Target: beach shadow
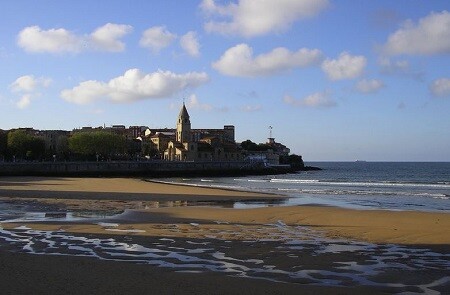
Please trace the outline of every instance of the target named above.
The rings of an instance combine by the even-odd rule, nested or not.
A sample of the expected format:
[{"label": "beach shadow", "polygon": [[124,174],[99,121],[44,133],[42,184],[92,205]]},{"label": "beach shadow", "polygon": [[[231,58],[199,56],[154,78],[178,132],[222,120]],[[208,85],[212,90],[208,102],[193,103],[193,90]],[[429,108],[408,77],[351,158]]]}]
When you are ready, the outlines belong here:
[{"label": "beach shadow", "polygon": [[[61,184],[57,183],[52,183],[47,181],[55,181],[62,182],[60,181],[69,182],[72,180],[58,177],[18,177],[20,176],[15,177],[11,177],[7,176],[9,177],[0,177],[0,187],[17,186],[31,186],[48,185],[57,186]],[[39,183],[42,182],[44,181],[48,182],[44,184]]]}]

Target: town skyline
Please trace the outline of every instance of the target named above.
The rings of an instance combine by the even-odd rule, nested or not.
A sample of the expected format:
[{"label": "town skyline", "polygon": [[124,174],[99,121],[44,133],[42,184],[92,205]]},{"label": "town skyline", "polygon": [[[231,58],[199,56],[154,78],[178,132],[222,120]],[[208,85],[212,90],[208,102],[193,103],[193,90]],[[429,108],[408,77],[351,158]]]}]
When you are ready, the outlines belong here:
[{"label": "town skyline", "polygon": [[265,143],[272,125],[273,136],[307,161],[450,161],[450,48],[450,8],[447,1],[344,1],[321,0],[283,1],[274,3],[244,0],[228,1],[171,1],[94,2],[86,1],[4,1],[0,14],[0,65],[4,72],[0,79],[0,130],[29,127],[41,130],[70,130],[86,126],[147,126],[151,128],[174,128],[176,116],[184,99],[191,115],[192,128],[217,128],[227,125],[236,125],[236,141],[252,140]]}]

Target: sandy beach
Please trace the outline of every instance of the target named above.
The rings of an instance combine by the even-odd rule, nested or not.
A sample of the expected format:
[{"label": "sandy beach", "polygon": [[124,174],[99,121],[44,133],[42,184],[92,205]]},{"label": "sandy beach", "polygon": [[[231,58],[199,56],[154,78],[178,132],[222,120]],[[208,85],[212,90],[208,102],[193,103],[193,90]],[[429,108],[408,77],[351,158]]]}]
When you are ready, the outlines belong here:
[{"label": "sandy beach", "polygon": [[[0,179],[0,201],[9,204],[38,204],[44,208],[72,211],[96,210],[105,211],[131,209],[100,221],[85,220],[69,222],[59,220],[2,222],[0,226],[5,230],[19,229],[60,232],[84,236],[120,239],[129,238],[144,245],[158,240],[173,240],[183,248],[190,241],[200,244],[205,243],[216,248],[224,247],[237,257],[249,259],[253,255],[275,260],[281,269],[292,267],[292,261],[282,256],[273,257],[268,254],[274,246],[283,241],[306,240],[324,241],[345,239],[356,243],[393,244],[415,247],[430,247],[448,254],[450,242],[450,215],[445,213],[374,210],[355,210],[323,206],[274,206],[250,209],[234,209],[216,204],[238,200],[282,200],[284,196],[189,186],[180,186],[128,178],[24,178],[9,177]],[[178,273],[165,270],[161,272],[154,267],[76,257],[76,252],[67,258],[29,255],[8,252],[9,245],[1,248],[3,265],[1,269],[3,279],[8,277],[10,294],[24,289],[24,285],[19,283],[22,278],[18,269],[15,275],[6,270],[7,265],[35,271],[36,263],[52,263],[52,267],[44,268],[41,274],[34,276],[35,280],[28,278],[29,284],[33,285],[69,263],[74,266],[67,275],[77,281],[88,267],[93,276],[98,268],[104,268],[105,275],[114,277],[127,270],[126,280],[136,288],[133,293],[150,284],[162,279],[169,283],[159,286],[157,293],[199,293],[199,288],[208,293],[240,293],[239,285],[248,286],[255,294],[268,293],[288,294],[296,292],[317,293],[342,294],[367,292],[377,294],[393,290],[363,286],[354,283],[337,289],[309,284],[289,284],[226,276],[215,273]],[[356,256],[350,259],[339,251],[322,260],[332,265],[334,261],[356,260],[365,263],[363,258]],[[147,273],[154,278],[142,285],[133,273]],[[259,250],[252,249],[236,252],[236,248],[243,249],[248,241],[253,241]],[[317,267],[317,260],[304,258],[300,261],[306,266]],[[191,206],[194,201],[218,202],[212,206]],[[236,245],[233,249],[225,246],[224,241]],[[217,289],[216,284],[227,285],[226,289]],[[383,249],[375,251],[376,255],[383,255]],[[316,242],[310,249],[321,246]],[[123,289],[118,288],[116,293],[123,293]],[[61,277],[55,285],[61,284]],[[288,257],[294,257],[294,253],[290,253]],[[59,293],[52,289],[49,293]]]}]

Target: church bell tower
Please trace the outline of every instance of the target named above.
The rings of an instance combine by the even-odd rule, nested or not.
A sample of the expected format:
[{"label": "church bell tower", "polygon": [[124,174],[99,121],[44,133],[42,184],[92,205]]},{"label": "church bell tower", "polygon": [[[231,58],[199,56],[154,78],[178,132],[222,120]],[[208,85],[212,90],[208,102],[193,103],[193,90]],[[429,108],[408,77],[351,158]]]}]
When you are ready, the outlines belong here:
[{"label": "church bell tower", "polygon": [[191,127],[190,118],[184,103],[183,104],[182,108],[180,111],[177,122],[176,135],[176,141],[183,143],[186,143],[191,141]]}]

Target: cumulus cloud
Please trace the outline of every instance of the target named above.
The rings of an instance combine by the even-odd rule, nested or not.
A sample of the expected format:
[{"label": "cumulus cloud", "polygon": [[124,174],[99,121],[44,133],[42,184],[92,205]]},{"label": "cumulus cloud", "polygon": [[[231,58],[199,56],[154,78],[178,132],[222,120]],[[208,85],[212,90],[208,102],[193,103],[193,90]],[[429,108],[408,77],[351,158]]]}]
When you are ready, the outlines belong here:
[{"label": "cumulus cloud", "polygon": [[125,50],[125,44],[119,40],[121,38],[132,31],[132,27],[128,25],[122,25],[116,24],[108,23],[103,26],[98,28],[91,34],[89,39],[92,47],[97,50],[101,50],[115,52],[119,52]]},{"label": "cumulus cloud", "polygon": [[387,41],[383,48],[384,53],[391,55],[407,54],[408,55],[422,55],[445,54],[450,53],[450,13],[445,10],[439,13],[431,13],[425,17],[420,19],[418,23],[416,24],[410,20],[406,21],[398,30],[389,36]]},{"label": "cumulus cloud", "polygon": [[325,92],[317,92],[305,97],[302,99],[296,99],[289,95],[285,95],[283,99],[283,103],[293,106],[301,107],[322,108],[333,107],[337,105],[337,103],[330,97],[329,93]]},{"label": "cumulus cloud", "polygon": [[150,49],[153,53],[157,53],[161,50],[169,46],[177,37],[176,35],[168,31],[165,26],[156,26],[148,29],[144,31],[141,38],[139,43],[142,47]]},{"label": "cumulus cloud", "polygon": [[362,93],[366,94],[375,93],[377,92],[384,87],[384,83],[380,80],[376,79],[364,79],[360,81],[355,85],[356,90]]},{"label": "cumulus cloud", "polygon": [[16,102],[16,106],[20,109],[24,109],[28,107],[31,103],[31,94],[25,94]]},{"label": "cumulus cloud", "polygon": [[40,52],[38,53],[47,52],[53,53],[68,52],[78,52],[82,50],[83,46],[83,38],[72,33],[63,28],[55,29],[43,30],[38,26],[31,26],[23,29],[18,36],[18,45],[26,51],[31,52]]},{"label": "cumulus cloud", "polygon": [[42,87],[46,88],[47,87],[51,84],[52,80],[49,78],[43,77],[39,77],[37,78],[32,75],[27,75],[17,78],[10,86],[11,91],[16,92],[31,92],[35,91],[38,87]]},{"label": "cumulus cloud", "polygon": [[125,35],[132,31],[132,26],[108,23],[103,26],[98,28],[92,33],[88,35],[78,35],[63,28],[43,30],[38,26],[34,26],[26,27],[18,33],[17,44],[23,49],[28,52],[39,53],[77,53],[89,50],[94,50],[116,52],[125,50],[125,44],[120,39]]},{"label": "cumulus cloud", "polygon": [[208,74],[201,72],[190,72],[183,74],[178,74],[168,71],[159,71],[147,74],[143,73],[138,69],[130,69],[125,72],[124,75],[114,78],[107,82],[91,80],[82,82],[77,86],[71,89],[66,89],[61,92],[61,97],[69,102],[79,104],[87,104],[98,100],[105,99],[115,102],[125,103],[145,99],[170,97],[185,89],[197,87],[209,81]]},{"label": "cumulus cloud", "polygon": [[450,96],[450,78],[441,78],[433,81],[429,87],[432,94],[437,97],[446,97]]},{"label": "cumulus cloud", "polygon": [[362,74],[367,63],[366,57],[362,56],[353,56],[346,52],[342,52],[338,59],[326,59],[322,64],[322,69],[327,75],[329,79],[334,80],[352,79],[358,77]]},{"label": "cumulus cloud", "polygon": [[16,106],[22,110],[30,105],[33,98],[40,96],[39,90],[43,88],[49,87],[52,81],[50,78],[42,77],[37,78],[32,75],[26,75],[18,78],[12,83],[11,83],[9,87],[12,93],[21,93],[22,95],[16,103]]},{"label": "cumulus cloud", "polygon": [[196,32],[192,31],[190,31],[184,35],[180,38],[180,46],[191,56],[192,56],[196,57],[200,55],[200,45],[197,36]]},{"label": "cumulus cloud", "polygon": [[227,35],[238,35],[246,37],[250,37],[264,35],[268,33],[285,31],[296,21],[317,15],[330,5],[328,0],[279,0],[275,1],[257,0],[241,0],[225,5],[216,4],[216,0],[203,0],[200,7],[209,20],[205,23],[204,27],[207,32],[214,32]]},{"label": "cumulus cloud", "polygon": [[229,49],[221,56],[219,60],[213,63],[212,67],[225,75],[240,77],[245,77],[268,76],[294,68],[299,67],[304,67],[317,64],[321,61],[322,57],[321,51],[317,49],[310,49],[302,48],[295,52],[292,52],[285,48],[281,47],[276,48],[268,53],[253,57],[253,51],[251,47],[246,44],[239,44]]}]

